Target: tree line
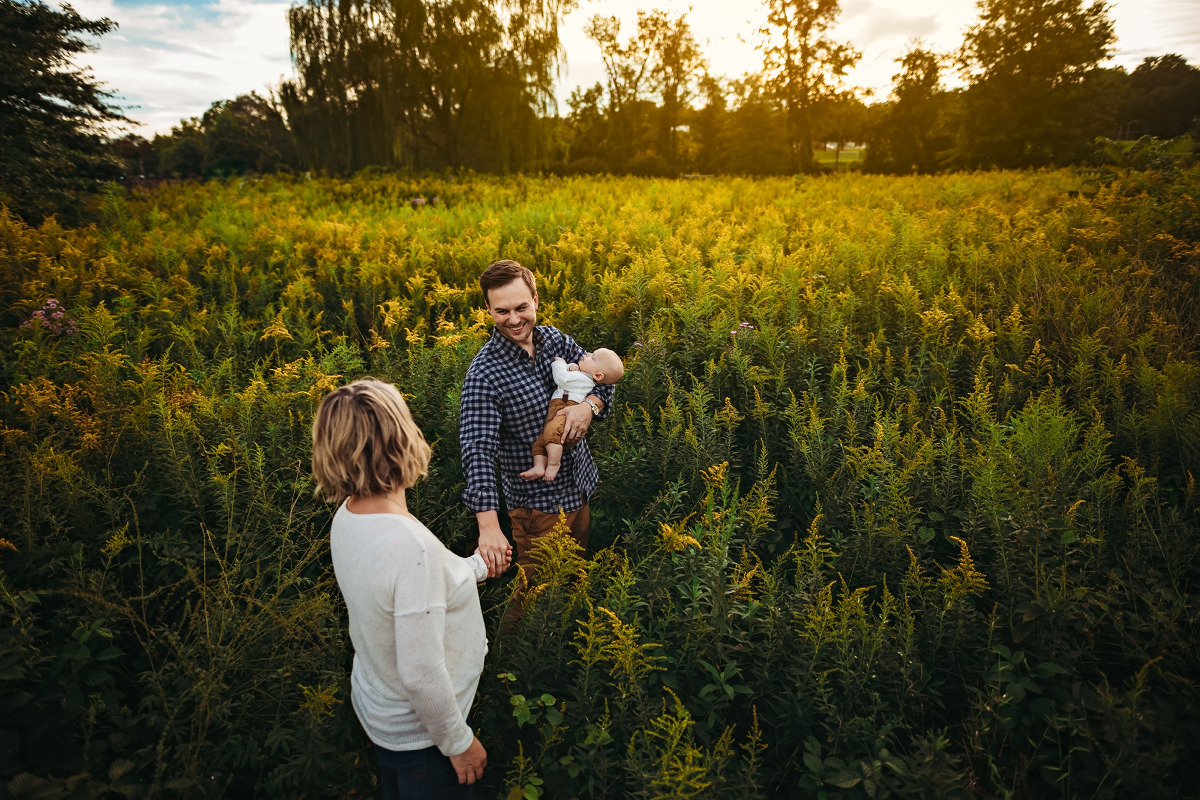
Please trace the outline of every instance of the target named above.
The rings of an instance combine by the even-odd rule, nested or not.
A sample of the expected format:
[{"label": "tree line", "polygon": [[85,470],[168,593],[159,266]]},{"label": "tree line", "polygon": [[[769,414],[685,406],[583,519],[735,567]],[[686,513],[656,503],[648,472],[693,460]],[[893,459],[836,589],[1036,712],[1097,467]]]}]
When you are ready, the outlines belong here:
[{"label": "tree line", "polygon": [[[563,110],[554,103],[554,81],[565,59],[558,27],[575,0],[309,0],[288,9],[294,75],[264,96],[254,93],[215,103],[207,112],[149,140],[133,134],[110,140],[104,127],[126,121],[91,76],[63,65],[85,49],[81,34],[100,36],[116,27],[109,20],[87,21],[71,10],[53,11],[38,0],[0,0],[6,51],[22,53],[20,63],[0,75],[5,194],[19,201],[44,192],[42,200],[21,207],[50,206],[46,164],[67,158],[71,180],[55,183],[61,193],[98,176],[214,177],[287,170],[346,175],[368,168],[676,175],[691,173],[792,174],[826,170],[814,154],[826,144],[866,143],[861,169],[895,173],[1073,164],[1094,158],[1096,139],[1175,138],[1196,131],[1200,113],[1200,70],[1175,53],[1146,59],[1133,71],[1103,65],[1117,43],[1108,4],[1095,0],[978,0],[979,16],[954,52],[937,52],[917,42],[898,61],[890,96],[878,99],[847,83],[846,75],[863,54],[831,34],[842,12],[838,0],[765,0],[761,70],[734,79],[713,74],[686,16],[642,10],[632,31],[623,31],[619,18],[596,13],[585,30],[600,49],[605,81],[573,90]],[[55,138],[53,124],[71,133]],[[966,85],[947,86],[956,74]]]}]

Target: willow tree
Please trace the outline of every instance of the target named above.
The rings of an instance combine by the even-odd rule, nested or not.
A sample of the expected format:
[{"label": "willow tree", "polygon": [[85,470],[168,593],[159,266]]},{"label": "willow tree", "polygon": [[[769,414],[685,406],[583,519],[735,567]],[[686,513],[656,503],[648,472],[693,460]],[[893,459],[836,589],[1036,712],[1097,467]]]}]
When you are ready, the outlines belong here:
[{"label": "willow tree", "polygon": [[506,170],[532,158],[540,138],[539,119],[553,110],[553,79],[562,53],[558,30],[559,21],[576,0],[311,0],[290,10],[291,48],[297,76],[280,93],[309,164],[341,173],[376,164]]},{"label": "willow tree", "polygon": [[335,173],[347,173],[369,165],[394,162],[395,119],[384,113],[382,90],[383,65],[388,50],[387,29],[381,10],[368,3],[349,3],[338,0],[310,0],[304,5],[293,6],[288,14],[295,79],[282,84],[279,96],[296,137],[300,156],[305,165]]},{"label": "willow tree", "polygon": [[814,109],[824,101],[834,98],[841,87],[845,73],[862,55],[850,45],[833,41],[828,34],[840,13],[840,0],[766,0],[767,24],[762,31],[766,38],[762,49],[764,56],[764,72],[774,93],[784,103],[792,155],[792,170],[802,172],[811,171],[813,163],[812,140],[812,118]]}]

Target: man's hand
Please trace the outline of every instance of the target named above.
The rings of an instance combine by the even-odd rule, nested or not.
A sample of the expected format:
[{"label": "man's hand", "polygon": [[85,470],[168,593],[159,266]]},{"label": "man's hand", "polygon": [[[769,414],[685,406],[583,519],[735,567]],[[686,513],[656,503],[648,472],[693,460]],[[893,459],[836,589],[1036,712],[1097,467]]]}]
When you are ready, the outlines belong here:
[{"label": "man's hand", "polygon": [[593,414],[590,406],[586,402],[568,406],[560,410],[556,416],[565,416],[566,420],[564,424],[563,435],[561,441],[564,447],[569,447],[584,438],[592,420]]},{"label": "man's hand", "polygon": [[460,784],[472,784],[481,778],[487,762],[487,755],[486,751],[477,737],[473,737],[471,745],[463,753],[449,757],[456,771]]},{"label": "man's hand", "polygon": [[479,537],[477,551],[482,557],[488,570],[488,576],[493,578],[498,576],[508,569],[511,563],[511,546],[500,528],[498,515],[495,510],[476,513],[479,530]]},{"label": "man's hand", "polygon": [[[489,573],[487,577],[492,578],[497,577],[504,572],[511,566],[512,560],[512,546],[506,542],[506,546],[499,566],[493,575],[493,568],[488,568]],[[484,560],[486,566],[488,560],[483,556],[483,552],[481,548],[477,547],[475,553],[479,554]]]}]

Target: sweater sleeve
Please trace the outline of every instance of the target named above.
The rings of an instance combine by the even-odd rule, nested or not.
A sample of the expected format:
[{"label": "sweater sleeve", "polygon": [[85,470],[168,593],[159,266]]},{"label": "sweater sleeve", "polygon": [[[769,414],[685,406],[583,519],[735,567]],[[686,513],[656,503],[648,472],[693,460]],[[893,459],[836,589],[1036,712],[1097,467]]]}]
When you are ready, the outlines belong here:
[{"label": "sweater sleeve", "polygon": [[415,713],[428,732],[433,742],[445,756],[459,755],[469,747],[473,739],[473,733],[460,712],[446,663],[444,638],[446,605],[445,579],[439,564],[426,552],[422,552],[418,563],[403,571],[397,579],[394,591],[394,617],[398,676]]},{"label": "sweater sleeve", "polygon": [[475,577],[476,583],[481,583],[487,578],[488,572],[486,564],[479,553],[475,553],[465,559],[471,567]]}]

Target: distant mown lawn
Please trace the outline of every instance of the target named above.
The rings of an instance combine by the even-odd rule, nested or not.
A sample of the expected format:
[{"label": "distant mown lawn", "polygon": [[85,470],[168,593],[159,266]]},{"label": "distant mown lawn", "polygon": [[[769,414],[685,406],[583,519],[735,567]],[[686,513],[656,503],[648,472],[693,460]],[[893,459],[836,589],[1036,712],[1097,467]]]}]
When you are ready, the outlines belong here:
[{"label": "distant mown lawn", "polygon": [[835,163],[844,164],[855,162],[861,162],[865,153],[865,148],[847,148],[840,151],[840,155],[836,150],[814,150],[814,160],[818,163],[827,164],[831,164]]}]

